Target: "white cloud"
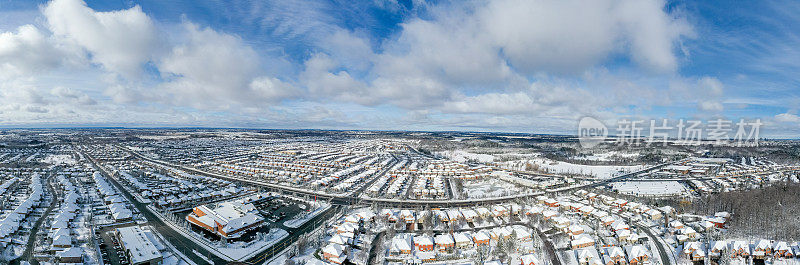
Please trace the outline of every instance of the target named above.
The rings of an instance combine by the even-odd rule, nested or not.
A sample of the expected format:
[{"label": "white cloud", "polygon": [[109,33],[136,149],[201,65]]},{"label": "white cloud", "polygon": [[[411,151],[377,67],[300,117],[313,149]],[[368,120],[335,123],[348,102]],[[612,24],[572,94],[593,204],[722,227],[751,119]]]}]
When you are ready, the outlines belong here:
[{"label": "white cloud", "polygon": [[[384,42],[374,52],[366,40],[346,30],[338,30],[322,42],[331,54],[324,58],[324,67],[310,68],[323,60],[317,55],[305,62],[306,70],[301,76],[313,94],[335,95],[337,99],[369,105],[387,103],[411,110],[440,107],[447,111],[468,112],[504,113],[538,109],[560,96],[573,94],[600,99],[627,97],[626,105],[635,100],[629,95],[648,96],[648,102],[656,100],[652,92],[638,93],[639,84],[613,88],[615,95],[609,96],[583,91],[578,84],[543,86],[535,93],[526,92],[537,79],[549,79],[564,73],[580,74],[593,71],[610,57],[620,54],[630,57],[647,71],[672,73],[677,67],[676,45],[683,38],[692,35],[692,30],[684,20],[664,11],[665,2],[658,0],[632,1],[536,1],[497,0],[477,3],[455,3],[434,8],[430,19],[413,18],[401,24],[402,28],[396,37]],[[577,96],[564,100],[569,106],[552,106],[556,108],[575,108],[589,112],[609,106],[602,104],[589,107],[572,103]],[[364,78],[356,78],[350,70],[355,69],[364,73]],[[527,105],[515,111],[510,110],[516,105]],[[373,67],[363,72],[364,65]]]},{"label": "white cloud", "polygon": [[4,32],[0,33],[0,78],[8,78],[37,73],[57,67],[68,57],[68,53],[59,47],[43,33],[39,29],[32,25],[26,25],[18,27],[16,32]]},{"label": "white cloud", "polygon": [[[471,96],[455,95],[451,100],[444,103],[442,111],[448,113],[464,113],[502,115],[525,115],[533,117],[543,117],[569,119],[575,119],[584,115],[604,115],[608,108],[620,105],[630,104],[632,93],[623,93],[617,94],[614,90],[609,88],[612,83],[611,77],[602,77],[596,74],[587,74],[581,85],[577,85],[564,79],[559,78],[541,79],[531,83],[528,88],[512,92],[494,93],[487,93]],[[642,95],[635,95],[636,98],[642,98]]]},{"label": "white cloud", "polygon": [[723,105],[719,102],[713,101],[703,101],[699,103],[699,109],[705,111],[711,111],[720,112],[724,110],[724,109]]},{"label": "white cloud", "polygon": [[299,75],[300,82],[308,89],[308,98],[315,98],[328,99],[332,98],[344,101],[355,102],[366,105],[374,104],[378,98],[368,90],[366,85],[352,77],[347,71],[342,70],[335,73],[331,73],[339,65],[327,55],[322,53],[318,53],[311,56],[305,63],[305,70]]},{"label": "white cloud", "polygon": [[374,59],[374,54],[371,46],[369,42],[365,37],[359,36],[355,33],[344,29],[338,29],[328,36],[325,37],[318,45],[343,65],[350,69],[361,71],[365,71],[369,69]]},{"label": "white cloud", "polygon": [[[154,22],[137,6],[124,10],[97,13],[80,0],[53,0],[41,8],[50,31],[43,31],[31,25],[21,27],[15,32],[1,32],[0,38],[0,101],[4,106],[2,116],[4,122],[30,123],[50,120],[54,122],[99,121],[110,123],[125,116],[111,114],[138,112],[149,113],[140,117],[144,123],[147,117],[159,117],[158,112],[175,116],[173,106],[187,106],[202,110],[227,110],[234,113],[248,109],[267,107],[285,98],[295,97],[300,95],[291,83],[266,74],[261,68],[259,54],[237,37],[208,28],[202,29],[187,21],[174,33],[170,43],[166,42]],[[162,80],[155,80],[141,74],[143,65],[151,61],[163,75]],[[188,121],[185,115],[175,122]],[[273,63],[281,59],[267,58]],[[95,99],[89,95],[105,95]],[[59,68],[68,62],[70,67]]]},{"label": "white cloud", "polygon": [[166,91],[176,96],[172,100],[179,105],[186,105],[201,109],[228,109],[240,103],[259,105],[273,102],[294,94],[291,86],[274,78],[264,77],[259,78],[260,70],[259,55],[250,47],[246,45],[236,36],[218,32],[209,28],[200,28],[196,25],[187,22],[185,26],[187,38],[186,42],[173,48],[170,54],[156,64],[169,82],[162,84]]},{"label": "white cloud", "polygon": [[83,48],[91,54],[92,61],[101,65],[108,70],[129,77],[134,77],[140,74],[142,65],[152,58],[160,44],[154,24],[138,5],[126,10],[122,10],[106,12],[97,12],[88,7],[82,0],[54,0],[47,4],[42,11],[46,18],[50,29],[56,37],[61,38],[64,42],[75,44]]},{"label": "white cloud", "polygon": [[[261,16],[274,35],[300,41],[312,41],[308,59],[293,65],[279,54],[262,55],[261,50],[280,51],[280,47],[256,47],[240,37],[209,27],[201,27],[185,19],[182,25],[164,25],[148,17],[139,6],[124,10],[97,13],[80,0],[54,0],[42,8],[50,33],[30,26],[0,35],[0,67],[30,73],[57,68],[65,59],[95,63],[86,67],[101,84],[93,86],[38,80],[22,80],[24,85],[0,84],[0,89],[13,86],[13,90],[0,91],[4,119],[11,117],[17,121],[38,120],[71,121],[120,120],[121,114],[142,113],[133,121],[155,122],[167,118],[190,124],[209,124],[219,117],[247,124],[277,122],[302,127],[301,121],[350,124],[353,112],[337,110],[338,105],[356,105],[364,115],[359,120],[379,121],[391,127],[396,116],[385,119],[377,108],[396,108],[398,113],[407,112],[433,126],[484,128],[495,126],[505,128],[571,124],[577,115],[600,115],[684,100],[706,110],[722,111],[723,84],[714,77],[682,78],[675,72],[680,60],[676,46],[693,31],[684,20],[666,11],[664,0],[533,1],[493,0],[482,2],[454,2],[431,7],[425,17],[409,17],[396,33],[385,39],[371,39],[364,29],[344,29],[334,24],[335,16],[316,16],[327,10],[313,1],[296,5],[261,6],[250,11],[246,19]],[[689,91],[679,98],[649,85],[674,77]],[[635,62],[621,72],[608,73],[605,64],[620,57]],[[155,78],[140,74],[145,63],[151,63],[162,76]],[[297,100],[309,104],[285,109]],[[695,87],[704,91],[701,97],[693,97]],[[286,11],[276,16],[262,14]]]},{"label": "white cloud", "polygon": [[140,90],[134,87],[128,86],[121,84],[114,84],[105,89],[103,92],[104,95],[110,97],[113,103],[122,104],[131,104],[140,102],[149,98]]},{"label": "white cloud", "polygon": [[480,27],[473,18],[465,17],[461,14],[442,14],[439,20],[431,21],[416,19],[403,24],[403,31],[397,40],[388,44],[387,49],[378,60],[375,71],[381,76],[391,78],[411,75],[426,78],[437,78],[447,82],[457,84],[484,83],[503,81],[513,74],[504,59],[500,57],[499,50],[492,46],[479,31]]},{"label": "white cloud", "polygon": [[467,97],[457,101],[446,102],[443,109],[460,113],[485,113],[500,114],[525,113],[530,113],[539,107],[528,94],[521,92],[516,93],[489,93],[471,97]]},{"label": "white cloud", "polygon": [[81,105],[93,105],[97,103],[96,101],[86,94],[66,87],[59,86],[54,88],[50,93],[55,96],[60,100],[67,100],[72,101]]},{"label": "white cloud", "polygon": [[492,43],[498,46],[514,66],[526,73],[539,71],[554,72],[580,72],[607,59],[613,53],[627,54],[640,64],[657,71],[671,71],[676,69],[677,61],[674,51],[675,44],[684,36],[692,35],[691,29],[685,21],[663,11],[666,2],[659,0],[636,0],[614,1],[609,0],[589,1],[568,0],[564,1],[549,0],[537,1],[509,0],[490,1],[486,8],[481,8],[476,12],[481,24],[478,33],[484,32],[491,37]]},{"label": "white cloud", "polygon": [[720,100],[723,95],[724,91],[723,83],[716,78],[707,76],[700,78],[697,82],[697,90],[690,90],[688,97],[692,99],[700,100],[699,105],[699,110],[705,111],[720,112],[724,110],[724,107]]},{"label": "white cloud", "polygon": [[707,93],[712,96],[719,96],[723,95],[724,89],[723,83],[716,78],[705,76],[698,80],[698,85],[701,90],[705,93]]},{"label": "white cloud", "polygon": [[274,77],[269,77],[264,76],[253,79],[249,86],[253,93],[258,96],[258,98],[272,101],[299,96],[295,87]]},{"label": "white cloud", "polygon": [[783,113],[775,115],[775,120],[779,122],[796,123],[800,122],[800,116],[790,113]]}]

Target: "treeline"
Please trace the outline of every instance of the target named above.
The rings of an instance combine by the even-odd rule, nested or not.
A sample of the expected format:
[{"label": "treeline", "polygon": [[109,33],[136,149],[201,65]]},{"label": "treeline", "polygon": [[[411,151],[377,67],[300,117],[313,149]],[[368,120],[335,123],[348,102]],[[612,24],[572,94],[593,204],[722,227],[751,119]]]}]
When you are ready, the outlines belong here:
[{"label": "treeline", "polygon": [[800,240],[800,184],[794,183],[782,183],[755,190],[720,193],[703,197],[691,203],[687,208],[698,214],[709,215],[721,211],[726,211],[733,214],[728,233],[726,233],[728,238],[765,238],[779,240],[795,241]]}]

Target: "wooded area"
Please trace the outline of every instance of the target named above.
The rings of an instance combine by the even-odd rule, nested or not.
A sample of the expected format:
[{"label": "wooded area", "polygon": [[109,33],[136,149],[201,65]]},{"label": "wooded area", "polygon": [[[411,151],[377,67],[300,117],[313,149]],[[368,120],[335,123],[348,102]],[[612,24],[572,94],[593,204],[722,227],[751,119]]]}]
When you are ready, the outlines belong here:
[{"label": "wooded area", "polygon": [[730,223],[729,233],[725,233],[727,238],[768,238],[779,240],[795,241],[800,239],[800,184],[794,183],[785,183],[770,186],[755,190],[720,193],[709,196],[705,196],[693,202],[689,208],[698,214],[708,215],[721,211],[728,211],[734,215]]}]

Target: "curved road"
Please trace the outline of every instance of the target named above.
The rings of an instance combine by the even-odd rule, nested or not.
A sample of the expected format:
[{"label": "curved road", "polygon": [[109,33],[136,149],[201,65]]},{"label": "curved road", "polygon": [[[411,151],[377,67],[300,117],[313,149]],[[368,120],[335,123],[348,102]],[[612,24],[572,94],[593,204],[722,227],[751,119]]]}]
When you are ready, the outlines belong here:
[{"label": "curved road", "polygon": [[[540,192],[485,199],[457,200],[432,201],[418,200],[402,200],[375,198],[357,198],[346,195],[334,195],[282,185],[222,175],[151,158],[145,156],[121,146],[117,147],[128,152],[139,159],[160,165],[180,169],[195,174],[232,181],[241,182],[259,186],[276,191],[303,195],[314,196],[318,198],[330,200],[333,204],[346,206],[361,203],[374,203],[382,206],[401,207],[457,207],[472,206],[511,201],[522,198],[529,198],[554,192],[564,192],[582,188],[595,187],[622,180],[665,166],[666,164],[658,165],[638,171],[625,174],[612,178],[592,182],[587,184],[547,190]],[[311,231],[336,212],[335,207],[332,208],[309,221],[302,227],[294,231],[290,231],[290,236],[286,237],[254,257],[248,260],[247,263],[256,264],[268,261],[276,255],[280,254],[285,248],[290,246],[302,235]],[[554,265],[561,265],[552,242],[546,241],[547,237],[543,237],[545,251],[550,253]],[[174,236],[177,232],[163,225],[156,228],[169,238],[178,238],[185,239],[180,241],[189,241],[190,245],[195,244],[182,236]],[[655,242],[664,261],[665,252],[660,244]],[[363,189],[379,178],[375,177],[363,185],[359,190]],[[140,212],[153,214],[145,207],[141,207]],[[213,255],[208,256],[216,262],[222,259]],[[145,215],[148,219],[160,221],[157,217]],[[202,246],[190,247],[204,252]],[[194,260],[194,253],[185,253]],[[541,231],[536,230],[539,235],[543,236]],[[379,176],[386,173],[384,169]],[[131,201],[135,202],[131,196]]]},{"label": "curved road", "polygon": [[21,256],[9,262],[12,265],[20,264],[21,261],[26,261],[31,264],[38,265],[39,263],[36,259],[31,259],[35,246],[36,238],[37,234],[43,223],[47,218],[52,210],[54,209],[58,202],[58,195],[53,188],[49,180],[53,173],[54,173],[58,170],[54,169],[53,171],[49,172],[47,176],[43,179],[47,182],[48,190],[52,195],[51,197],[52,201],[44,213],[39,217],[30,231],[30,235],[29,235],[25,250]]},{"label": "curved road", "polygon": [[507,202],[522,198],[529,198],[538,196],[553,192],[561,192],[590,187],[595,187],[629,178],[645,172],[660,168],[667,164],[661,164],[638,171],[629,173],[612,178],[600,180],[587,184],[547,190],[546,191],[491,198],[462,200],[414,200],[408,199],[404,200],[377,198],[357,198],[347,195],[336,195],[324,193],[277,184],[223,175],[204,171],[194,168],[183,166],[160,160],[149,158],[126,148],[119,146],[118,147],[132,154],[136,157],[146,161],[164,166],[180,169],[194,174],[233,181],[246,183],[263,187],[272,190],[312,196],[324,199],[329,199],[332,203],[342,205],[350,205],[362,202],[369,203],[375,203],[382,206],[386,206],[410,208],[423,207],[428,206],[432,208],[474,206],[484,204]]}]

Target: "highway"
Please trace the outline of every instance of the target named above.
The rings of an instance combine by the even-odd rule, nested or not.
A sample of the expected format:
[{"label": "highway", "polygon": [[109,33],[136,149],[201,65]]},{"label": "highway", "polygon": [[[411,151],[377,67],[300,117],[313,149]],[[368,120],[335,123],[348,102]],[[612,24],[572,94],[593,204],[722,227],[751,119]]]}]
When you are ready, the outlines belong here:
[{"label": "highway", "polygon": [[[90,156],[84,153],[83,155],[88,158],[92,163],[112,184],[116,186],[127,199],[141,212],[151,225],[182,253],[194,262],[198,264],[209,264],[204,258],[197,255],[196,253],[200,253],[216,264],[225,264],[229,263],[228,259],[220,257],[210,252],[192,240],[186,237],[169,226],[147,207],[147,205],[139,202],[108,172],[103,168],[98,165],[96,160]],[[312,231],[334,216],[339,209],[339,206],[334,206],[316,216],[298,228],[292,228],[286,227],[281,224],[280,227],[290,233],[287,237],[272,245],[246,261],[247,264],[263,264],[282,252],[300,237]]]}]

